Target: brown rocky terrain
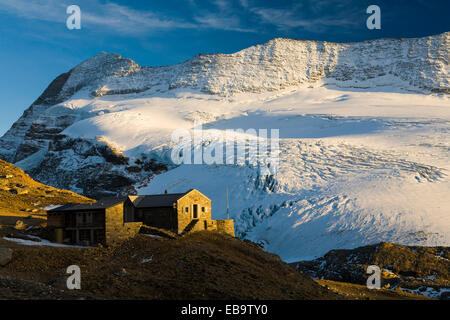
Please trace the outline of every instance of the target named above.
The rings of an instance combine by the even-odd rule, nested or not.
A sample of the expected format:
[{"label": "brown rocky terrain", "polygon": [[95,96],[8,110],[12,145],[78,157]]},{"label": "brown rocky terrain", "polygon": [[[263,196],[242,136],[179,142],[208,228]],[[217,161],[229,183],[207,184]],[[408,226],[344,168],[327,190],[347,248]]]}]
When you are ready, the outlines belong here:
[{"label": "brown rocky terrain", "polygon": [[365,285],[368,276],[365,271],[369,265],[377,265],[381,268],[382,287],[392,289],[419,293],[435,298],[448,299],[450,288],[450,247],[431,247],[409,246],[387,243],[381,243],[349,250],[332,250],[321,258],[311,261],[298,262],[293,264],[298,270],[315,278],[335,282]]},{"label": "brown rocky terrain", "polygon": [[[226,299],[281,299],[285,300],[350,299],[424,299],[424,297],[399,291],[386,290],[372,291],[362,286],[349,284],[314,281],[308,276],[298,272],[294,267],[281,261],[278,256],[266,252],[255,244],[247,242],[222,234],[204,231],[173,239],[141,234],[119,245],[103,248],[66,248],[31,246],[24,246],[0,239],[0,248],[10,247],[13,251],[11,261],[0,269],[0,288],[0,298],[15,299],[37,299],[42,295],[50,299],[156,299],[160,300],[199,299],[217,300]],[[66,267],[75,264],[81,268],[81,290],[67,290],[65,285],[66,281]],[[24,290],[25,286],[29,291],[28,295]]]},{"label": "brown rocky terrain", "polygon": [[[140,235],[119,245],[106,248],[66,248],[23,246],[3,240],[0,246],[10,246],[13,251],[12,260],[5,266],[0,268],[0,279],[19,279],[52,288],[61,294],[62,299],[70,295],[87,298],[109,299],[338,299],[338,295],[317,284],[307,276],[300,274],[291,266],[281,261],[278,256],[266,252],[255,245],[221,234],[209,232],[199,232],[181,238],[171,239],[146,235]],[[81,279],[82,290],[64,291],[65,285],[66,268],[73,264],[80,266],[82,274]],[[0,297],[5,296],[4,289],[0,289]]]},{"label": "brown rocky terrain", "polygon": [[404,291],[399,288],[393,290],[385,288],[382,288],[378,290],[373,290],[368,289],[366,285],[362,285],[343,282],[334,281],[330,280],[319,279],[315,281],[318,282],[317,283],[347,299],[354,300],[432,300],[432,298],[417,294]]},{"label": "brown rocky terrain", "polygon": [[[92,200],[70,191],[57,189],[40,183],[32,179],[22,170],[7,162],[0,160],[0,220],[2,216],[28,216],[32,215],[37,217],[41,216],[45,217],[45,211],[40,208],[52,205],[71,203],[84,203]],[[1,220],[0,224],[4,224]]]}]

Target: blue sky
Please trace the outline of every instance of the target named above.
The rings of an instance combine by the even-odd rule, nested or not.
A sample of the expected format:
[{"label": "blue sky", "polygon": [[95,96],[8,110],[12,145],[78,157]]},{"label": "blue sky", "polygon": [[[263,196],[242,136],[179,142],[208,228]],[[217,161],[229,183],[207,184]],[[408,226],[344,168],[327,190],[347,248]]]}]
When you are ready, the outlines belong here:
[{"label": "blue sky", "polygon": [[[402,0],[310,0],[298,1],[270,0],[266,1],[246,0],[163,0],[130,1],[76,0],[0,0],[0,136],[4,133],[23,112],[42,92],[57,75],[67,71],[82,61],[104,51],[117,53],[130,58],[143,66],[157,66],[177,63],[186,60],[199,53],[231,53],[252,45],[265,42],[275,37],[346,42],[388,37],[420,37],[450,31],[450,1]],[[67,18],[66,7],[72,4],[78,5],[82,12],[82,30],[68,30],[65,23]],[[376,3],[381,9],[381,30],[367,30],[366,25],[366,7]]]}]

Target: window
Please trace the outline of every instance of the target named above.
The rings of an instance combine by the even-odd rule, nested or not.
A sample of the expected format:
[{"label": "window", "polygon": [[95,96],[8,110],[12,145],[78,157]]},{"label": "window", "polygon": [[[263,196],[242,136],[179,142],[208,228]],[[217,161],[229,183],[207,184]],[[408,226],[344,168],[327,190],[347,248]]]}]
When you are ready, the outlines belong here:
[{"label": "window", "polygon": [[76,213],[76,225],[82,225],[83,223],[83,214],[81,213]]},{"label": "window", "polygon": [[202,211],[203,213],[206,212],[206,208],[204,207],[202,207]]},{"label": "window", "polygon": [[86,221],[84,222],[87,224],[92,224],[93,222],[93,214],[91,213],[86,213],[85,218]]},{"label": "window", "polygon": [[185,207],[185,212],[188,213],[189,211],[189,207]]},{"label": "window", "polygon": [[86,212],[84,213],[77,213],[76,216],[76,225],[85,225],[92,224],[93,222],[93,213],[91,212]]}]

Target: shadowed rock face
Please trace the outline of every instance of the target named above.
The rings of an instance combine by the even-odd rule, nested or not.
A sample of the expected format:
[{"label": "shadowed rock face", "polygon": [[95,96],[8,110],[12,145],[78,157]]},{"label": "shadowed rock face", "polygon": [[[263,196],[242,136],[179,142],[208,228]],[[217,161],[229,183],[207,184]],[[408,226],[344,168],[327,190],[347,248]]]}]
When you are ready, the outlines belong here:
[{"label": "shadowed rock face", "polygon": [[[122,155],[114,153],[110,147],[105,144],[93,140],[62,138],[62,139],[51,142],[43,160],[39,166],[30,171],[31,175],[40,181],[49,181],[56,186],[65,185],[70,186],[70,189],[75,190],[87,195],[98,198],[122,191],[128,193],[134,190],[129,187],[137,181],[127,176],[124,168],[127,164],[129,160]],[[70,162],[66,161],[70,158]]]},{"label": "shadowed rock face", "polygon": [[60,75],[51,82],[51,83],[37,100],[32,105],[46,105],[48,106],[63,102],[65,97],[62,97],[59,95],[63,88],[68,78],[70,77],[71,71]]},{"label": "shadowed rock face", "polygon": [[[141,67],[131,60],[115,54],[102,53],[84,62],[56,78],[36,101],[26,110],[22,116],[0,140],[0,158],[15,163],[34,157],[39,158],[42,164],[29,172],[43,182],[54,184],[59,187],[70,188],[92,196],[103,188],[106,193],[127,190],[135,182],[144,180],[148,176],[140,174],[134,169],[124,170],[127,165],[109,157],[109,153],[94,151],[88,156],[77,149],[84,142],[76,141],[63,151],[55,149],[61,142],[71,140],[60,133],[85,116],[75,111],[61,114],[55,111],[59,105],[80,91],[92,98],[107,95],[138,93],[157,87],[162,92],[181,87],[194,89],[221,96],[227,96],[242,92],[261,92],[274,91],[298,84],[313,84],[319,81],[340,87],[374,88],[395,83],[401,89],[407,88],[424,92],[449,93],[448,72],[448,45],[450,33],[415,39],[387,39],[345,44],[311,41],[303,41],[277,38],[265,44],[251,47],[233,54],[202,54],[177,65],[162,67]],[[98,173],[107,170],[111,173],[104,177],[115,182],[105,188],[101,182],[94,187],[94,179],[99,178]],[[91,178],[89,183],[76,177],[76,170]],[[64,167],[63,171],[54,169],[54,160]],[[117,179],[110,179],[113,172]],[[86,143],[96,145],[95,141]]]},{"label": "shadowed rock face", "polygon": [[81,193],[97,199],[102,197],[114,195],[118,193],[124,195],[135,194],[134,184],[146,177],[149,178],[156,172],[166,171],[167,167],[152,160],[140,160],[135,163],[130,163],[131,161],[120,153],[118,153],[104,142],[91,139],[74,139],[65,137],[50,143],[44,157],[39,166],[30,170],[30,174],[37,180],[50,183],[55,186],[67,186],[72,190],[76,190]]},{"label": "shadowed rock face", "polygon": [[[48,107],[64,101],[67,97],[60,96],[60,93],[71,73],[71,71],[60,75],[55,79],[52,82],[36,101],[26,110],[22,116],[0,140],[0,148],[2,151],[0,157],[9,162],[16,162],[21,160],[38,151],[44,145],[39,142],[39,136],[35,134],[39,127],[45,132],[48,133],[43,135],[48,139],[53,133],[59,133],[60,130],[48,130],[43,128],[37,124],[34,124],[34,121],[38,115],[45,111]],[[21,143],[17,144],[17,142],[22,140],[23,141],[27,140],[27,143]],[[66,127],[71,124],[67,123]]]}]

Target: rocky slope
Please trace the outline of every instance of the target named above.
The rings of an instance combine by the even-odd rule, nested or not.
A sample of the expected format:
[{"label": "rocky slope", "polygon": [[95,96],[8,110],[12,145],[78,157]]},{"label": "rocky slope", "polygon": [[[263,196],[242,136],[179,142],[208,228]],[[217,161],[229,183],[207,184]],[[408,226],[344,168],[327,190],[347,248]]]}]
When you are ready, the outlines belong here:
[{"label": "rocky slope", "polygon": [[0,215],[17,214],[31,215],[32,214],[42,214],[46,213],[40,208],[52,205],[71,203],[83,203],[91,200],[74,193],[70,191],[57,189],[40,183],[35,181],[20,169],[0,159]]},{"label": "rocky slope", "polygon": [[[66,289],[64,293],[59,292],[61,298],[70,298],[69,293],[73,296],[102,299],[133,299],[184,300],[261,299],[286,299],[290,300],[321,299],[340,299],[338,295],[318,285],[310,278],[297,272],[294,268],[281,261],[278,256],[270,254],[254,245],[224,235],[208,232],[201,232],[174,240],[140,235],[115,247],[81,249],[67,248],[29,247],[15,246],[12,261],[4,267],[0,267],[0,283],[4,282],[4,276],[16,281],[14,290],[0,287],[0,297],[25,298],[36,298],[31,296],[25,296],[16,279],[32,281],[42,287],[49,284],[53,290]],[[68,291],[65,286],[66,268],[73,264],[80,266],[82,274],[82,290]],[[0,240],[0,246],[8,245],[4,240]]]},{"label": "rocky slope", "polygon": [[322,257],[315,260],[292,263],[298,270],[315,278],[350,283],[365,285],[368,276],[365,271],[370,264],[380,266],[382,279],[381,285],[385,288],[414,292],[435,298],[450,299],[450,247],[428,247],[404,246],[387,243],[375,244],[350,250],[332,250]]},{"label": "rocky slope", "polygon": [[[383,289],[375,291],[349,283],[325,281],[314,281],[306,275],[298,272],[291,266],[281,261],[278,256],[266,252],[254,244],[212,232],[202,232],[172,239],[141,234],[119,245],[105,248],[60,248],[40,246],[24,246],[0,239],[0,249],[5,246],[13,249],[12,260],[0,269],[0,297],[10,299],[39,299],[43,297],[49,299],[153,299],[172,300],[201,299],[212,300],[243,299],[247,300],[280,299],[286,300],[349,299],[425,299],[425,297],[410,293]],[[73,264],[79,265],[82,273],[81,290],[69,291],[66,287],[66,267]]]}]

